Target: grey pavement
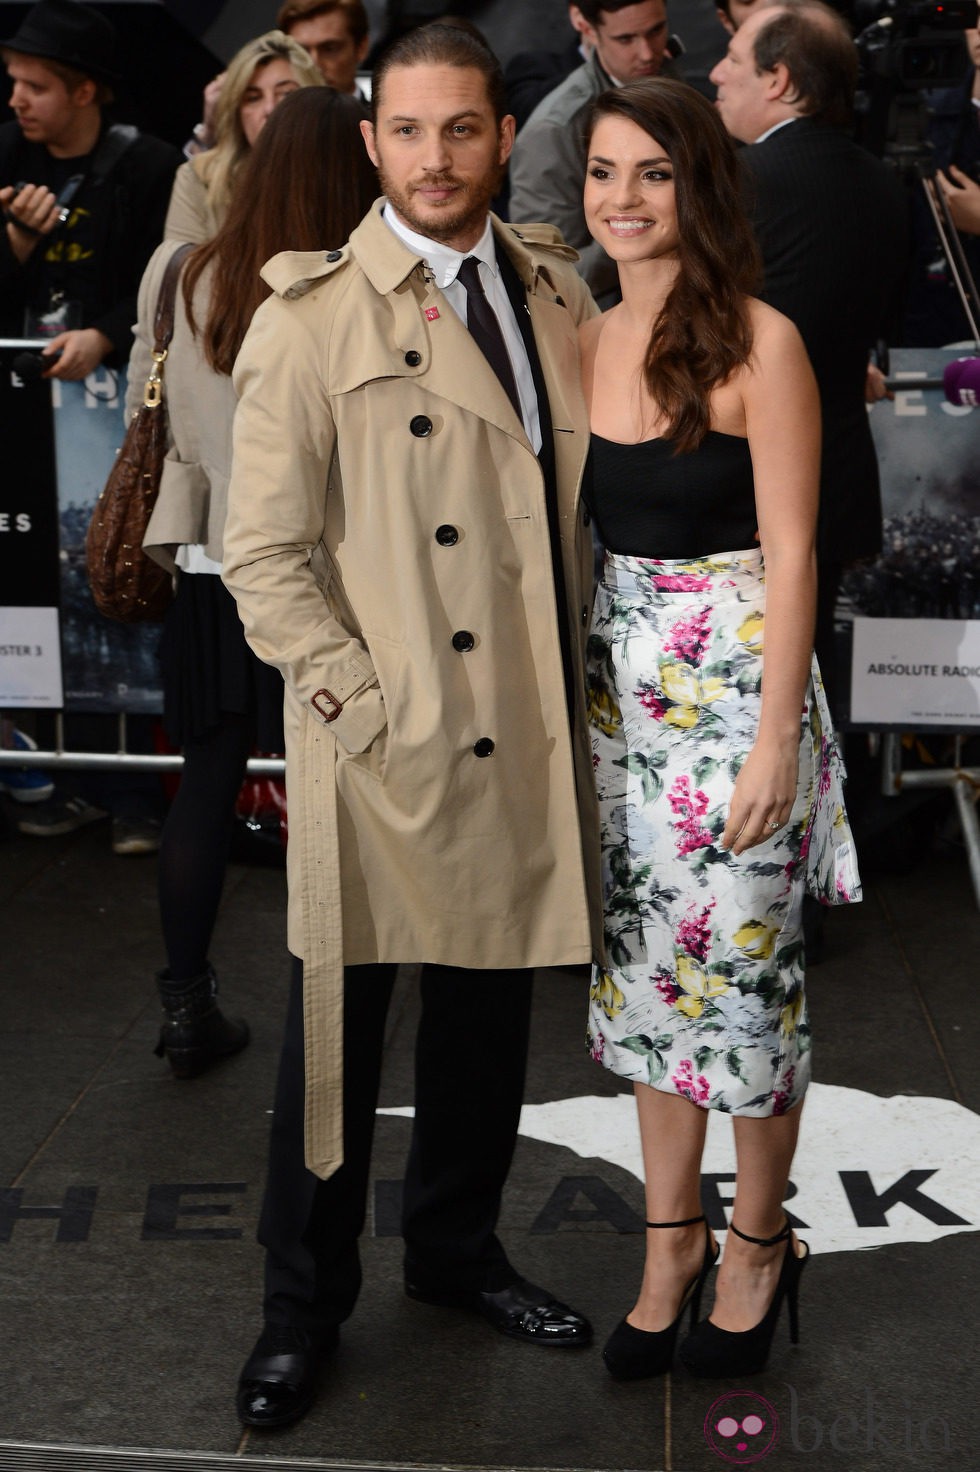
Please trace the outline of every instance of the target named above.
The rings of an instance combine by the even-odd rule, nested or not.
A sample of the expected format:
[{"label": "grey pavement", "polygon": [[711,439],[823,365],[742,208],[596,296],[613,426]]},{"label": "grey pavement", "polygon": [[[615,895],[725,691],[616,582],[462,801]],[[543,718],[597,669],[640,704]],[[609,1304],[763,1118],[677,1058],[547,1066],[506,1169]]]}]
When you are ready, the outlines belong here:
[{"label": "grey pavement", "polygon": [[[314,1409],[302,1423],[274,1436],[241,1432],[232,1407],[236,1374],[257,1332],[261,1258],[254,1236],[263,1180],[265,1140],[287,979],[282,872],[243,864],[231,867],[213,953],[227,1010],[248,1016],[254,1040],[244,1053],[194,1082],[177,1083],[151,1052],[158,1028],[152,974],[161,963],[153,859],[113,857],[106,822],[61,839],[33,839],[0,828],[0,1175],[0,1469],[374,1468],[596,1469],[691,1472],[734,1465],[868,1472],[980,1467],[976,1337],[980,1158],[977,976],[980,918],[956,834],[937,839],[936,804],[926,819],[875,841],[863,905],[829,915],[825,960],[809,976],[816,1077],[827,1125],[815,1105],[794,1169],[799,1217],[821,1245],[802,1282],[800,1346],[791,1349],[783,1320],[766,1374],[743,1382],[696,1382],[684,1373],[630,1386],[611,1381],[595,1349],[553,1352],[506,1341],[478,1319],[410,1302],[402,1294],[397,1198],[410,1123],[398,1115],[379,1118],[364,1291]],[[615,1078],[588,1062],[583,1045],[587,974],[576,969],[539,975],[527,1103],[586,1100],[591,1126],[530,1127],[519,1141],[501,1232],[519,1269],[591,1315],[600,1342],[633,1301],[643,1248],[641,1181],[623,1163]],[[405,968],[392,1006],[382,1106],[410,1106],[415,977]],[[720,1229],[727,1176],[715,1170],[705,1194]],[[756,1411],[765,1429],[722,1435]],[[835,1187],[815,1196],[817,1177]]]}]

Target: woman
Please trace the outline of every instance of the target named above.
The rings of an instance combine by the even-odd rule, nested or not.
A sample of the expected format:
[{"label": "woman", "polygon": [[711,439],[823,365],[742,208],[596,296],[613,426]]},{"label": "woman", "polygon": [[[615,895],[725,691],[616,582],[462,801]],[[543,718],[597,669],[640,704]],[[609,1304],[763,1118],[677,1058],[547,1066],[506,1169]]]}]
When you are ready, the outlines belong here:
[{"label": "woman", "polygon": [[241,169],[269,116],[282,99],[302,87],[324,86],[323,78],[306,49],[279,30],[273,30],[250,41],[235,54],[222,81],[215,116],[215,146],[183,163],[176,174],[164,230],[164,239],[199,243],[213,238],[227,211]]},{"label": "woman", "polygon": [[[182,779],[164,825],[158,866],[161,915],[168,965],[157,978],[165,1015],[159,1046],[178,1076],[188,1077],[246,1044],[248,1028],[224,1018],[217,1007],[209,947],[221,893],[235,802],[251,747],[282,751],[282,678],[247,649],[234,602],[219,579],[235,399],[230,373],[253,312],[270,291],[258,275],[264,262],[282,249],[317,250],[341,245],[377,194],[376,179],[358,130],[363,110],[354,98],[321,88],[301,90],[278,107],[247,161],[224,223],[213,240],[191,252],[183,268],[164,380],[172,444],[143,546],[176,576],[176,596],[165,620],[161,650],[166,734],[185,751]],[[165,240],[151,259],[141,285],[127,409],[133,411],[150,367],[154,317],[163,275],[176,246]]]},{"label": "woman", "polygon": [[[808,1250],[792,1235],[782,1208],[810,1069],[800,916],[805,879],[834,887],[816,861],[827,857],[816,821],[828,815],[816,796],[839,778],[825,702],[811,680],[820,412],[815,383],[801,340],[791,322],[747,294],[757,278],[758,258],[738,200],[735,154],[713,107],[684,84],[659,80],[627,85],[597,99],[591,123],[585,209],[590,231],[618,265],[622,302],[581,329],[584,383],[593,431],[587,497],[607,551],[589,641],[590,708],[601,816],[607,968],[594,973],[590,1017],[592,1056],[634,1084],[645,1166],[648,1227],[643,1283],[636,1304],[605,1345],[604,1358],[614,1376],[635,1379],[669,1369],[683,1311],[696,1323],[702,1289],[719,1252],[700,1209],[699,1170],[709,1109],[733,1115],[737,1159],[737,1193],[712,1315],[684,1342],[680,1356],[695,1374],[738,1375],[763,1367],[782,1299],[789,1298],[794,1338],[796,1293]],[[849,837],[840,807],[838,841],[843,851]]]}]

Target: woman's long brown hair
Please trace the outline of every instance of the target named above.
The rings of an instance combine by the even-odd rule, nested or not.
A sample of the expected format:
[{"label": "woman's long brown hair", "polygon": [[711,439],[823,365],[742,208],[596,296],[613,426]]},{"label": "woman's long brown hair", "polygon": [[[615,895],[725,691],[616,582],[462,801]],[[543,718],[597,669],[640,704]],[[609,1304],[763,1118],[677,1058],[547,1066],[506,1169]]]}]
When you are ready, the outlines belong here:
[{"label": "woman's long brown hair", "polygon": [[697,448],[710,428],[709,393],[749,360],[753,340],[744,297],[756,289],[762,272],[758,249],[739,197],[737,155],[713,106],[691,86],[668,78],[631,83],[604,93],[594,102],[588,125],[589,141],[599,119],[609,116],[622,117],[636,124],[664,149],[673,167],[679,238],[680,270],[652,330],[644,364],[644,377],[648,391],[666,419],[668,435],[679,454]]},{"label": "woman's long brown hair", "polygon": [[[290,94],[277,106],[263,128],[237,180],[227,216],[215,238],[194,250],[183,272],[182,288],[191,331],[200,332],[205,357],[215,371],[229,375],[255,310],[271,292],[259,275],[263,263],[282,250],[312,251],[342,246],[380,191],[358,127],[365,112],[353,96],[313,86]],[[193,312],[193,296],[204,271],[214,265],[207,318],[200,329]]]}]

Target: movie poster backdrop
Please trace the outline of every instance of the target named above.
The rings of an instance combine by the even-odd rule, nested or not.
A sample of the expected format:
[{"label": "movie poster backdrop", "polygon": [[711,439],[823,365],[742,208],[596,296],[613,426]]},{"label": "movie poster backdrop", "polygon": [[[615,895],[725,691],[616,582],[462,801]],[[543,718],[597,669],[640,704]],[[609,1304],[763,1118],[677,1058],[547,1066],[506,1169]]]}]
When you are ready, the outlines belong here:
[{"label": "movie poster backdrop", "polygon": [[853,617],[850,723],[871,729],[966,729],[980,724],[980,418],[976,409],[947,402],[941,388],[916,387],[923,380],[941,380],[945,364],[963,354],[954,349],[894,349],[889,377],[909,384],[870,410],[881,475],[884,514],[883,549],[879,560],[855,568],[845,577],[839,611]]}]

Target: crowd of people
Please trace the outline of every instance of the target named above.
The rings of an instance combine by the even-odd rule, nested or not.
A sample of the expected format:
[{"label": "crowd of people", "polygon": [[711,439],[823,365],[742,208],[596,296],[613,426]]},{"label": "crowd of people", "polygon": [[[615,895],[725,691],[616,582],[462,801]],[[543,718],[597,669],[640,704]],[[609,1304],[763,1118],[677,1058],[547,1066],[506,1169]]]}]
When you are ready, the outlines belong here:
[{"label": "crowd of people", "polygon": [[[784,1301],[794,1338],[807,1248],[791,1231],[784,1200],[811,1066],[805,987],[809,908],[861,897],[831,716],[833,607],[847,566],[880,550],[882,506],[865,402],[869,349],[900,322],[908,206],[894,173],[850,138],[858,61],[848,25],[822,0],[752,0],[718,7],[719,53],[708,96],[687,82],[663,0],[584,0],[569,6],[569,45],[513,59],[508,75],[471,19],[451,14],[406,27],[376,57],[368,99],[357,78],[371,39],[362,0],[289,0],[205,91],[201,120],[182,151],[105,120],[115,74],[111,26],[79,0],[40,0],[1,48],[16,120],[0,130],[0,301],[10,323],[46,335],[47,378],[82,378],[101,362],[130,362],[128,409],[141,398],[164,281],[178,272],[166,381],[171,445],[145,547],[175,578],[160,644],[165,728],[184,755],[183,777],[159,835],[161,1054],[178,1079],[191,1078],[244,1048],[249,1027],[220,1010],[211,947],[236,799],[250,749],[285,750],[289,808],[287,943],[293,966],[259,1235],[266,1257],[263,1329],[240,1375],[236,1406],[244,1425],[278,1427],[304,1416],[355,1303],[386,1016],[398,964],[422,963],[414,1119],[404,1190],[405,1292],[415,1300],[476,1314],[511,1340],[569,1350],[592,1342],[588,1316],[520,1274],[495,1231],[521,1113],[535,967],[591,965],[587,1029],[592,1058],[634,1087],[646,1170],[647,1238],[640,1290],[602,1352],[617,1379],[653,1378],[680,1360],[693,1375],[734,1377],[764,1368]],[[701,1156],[709,1110],[732,1116],[738,1163],[733,1216],[722,1253],[699,1202]],[[0,786],[23,805],[52,801],[44,773],[0,767]],[[950,147],[939,189],[956,188],[964,150]],[[700,1318],[703,1291],[720,1258],[711,1316]],[[6,745],[32,739],[7,723]]]}]

